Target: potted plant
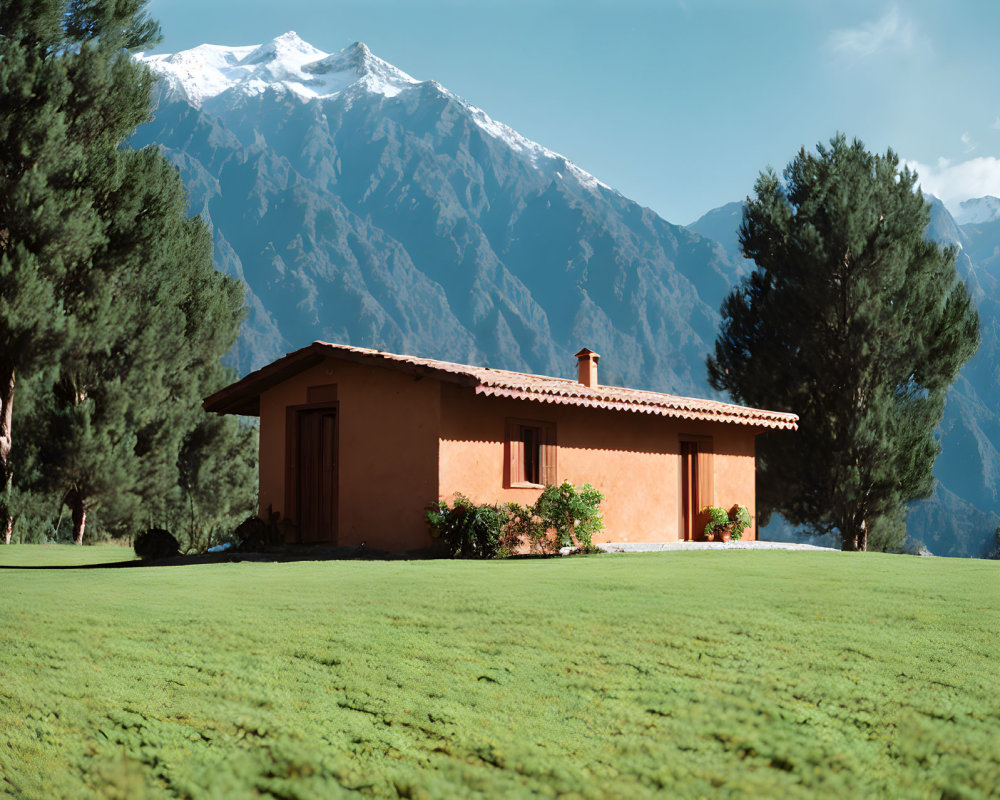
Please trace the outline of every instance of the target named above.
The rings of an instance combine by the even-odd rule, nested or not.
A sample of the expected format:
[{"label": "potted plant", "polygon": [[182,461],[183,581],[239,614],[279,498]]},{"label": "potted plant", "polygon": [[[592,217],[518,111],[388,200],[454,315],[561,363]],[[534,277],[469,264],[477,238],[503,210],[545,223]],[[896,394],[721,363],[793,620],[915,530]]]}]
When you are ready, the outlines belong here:
[{"label": "potted plant", "polygon": [[704,534],[706,541],[714,541],[717,537],[724,541],[728,541],[730,536],[729,529],[730,522],[729,515],[724,508],[711,506],[703,510],[707,513],[709,518],[704,530]]},{"label": "potted plant", "polygon": [[728,513],[724,508],[712,506],[704,509],[709,518],[704,530],[705,541],[713,541],[717,538],[724,542],[741,539],[743,531],[752,524],[752,519],[747,508],[741,505],[734,505]]},{"label": "potted plant", "polygon": [[737,541],[741,539],[743,531],[752,525],[752,518],[747,507],[740,505],[734,505],[730,510],[728,515],[732,529],[732,538]]}]

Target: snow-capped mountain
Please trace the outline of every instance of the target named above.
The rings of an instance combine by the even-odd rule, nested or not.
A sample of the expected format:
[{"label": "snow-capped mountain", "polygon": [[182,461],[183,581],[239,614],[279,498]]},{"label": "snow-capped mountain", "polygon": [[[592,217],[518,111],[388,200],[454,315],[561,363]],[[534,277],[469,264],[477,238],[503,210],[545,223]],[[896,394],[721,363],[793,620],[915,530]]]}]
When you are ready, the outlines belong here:
[{"label": "snow-capped mountain", "polygon": [[1000,198],[992,196],[984,196],[984,197],[968,199],[960,203],[959,210],[954,216],[955,222],[961,226],[969,224],[980,224],[992,222],[1000,219]]},{"label": "snow-capped mountain", "polygon": [[202,46],[176,54],[141,57],[161,79],[155,119],[137,130],[134,145],[158,144],[178,166],[188,188],[192,211],[202,214],[214,230],[217,264],[244,281],[250,313],[233,359],[243,372],[317,338],[474,363],[559,375],[572,375],[575,351],[585,345],[602,353],[602,381],[706,396],[704,360],[715,333],[718,305],[735,271],[721,247],[638,206],[557,153],[526,138],[434,81],[420,80],[376,57],[361,42],[329,55],[289,32],[266,44],[242,47]]},{"label": "snow-capped mountain", "polygon": [[408,89],[428,86],[462,104],[468,111],[472,120],[486,133],[504,143],[535,166],[550,175],[563,168],[585,186],[610,188],[560,155],[528,139],[433,81],[422,82],[374,55],[363,42],[356,42],[336,53],[329,54],[304,41],[292,30],[263,45],[229,47],[206,44],[173,54],[157,55],[138,54],[139,58],[177,94],[196,107],[209,106],[213,111],[269,91],[279,95],[287,93],[304,100],[328,100],[341,97],[346,100],[353,95],[379,95],[393,97]]},{"label": "snow-capped mountain", "polygon": [[245,96],[259,95],[266,91],[288,92],[304,99],[331,98],[353,87],[391,97],[418,81],[373,55],[363,43],[357,42],[332,56],[305,42],[292,31],[262,45],[230,47],[205,44],[186,51],[164,55],[138,55],[154,73],[163,78],[171,88],[197,107],[212,99],[228,93]]}]

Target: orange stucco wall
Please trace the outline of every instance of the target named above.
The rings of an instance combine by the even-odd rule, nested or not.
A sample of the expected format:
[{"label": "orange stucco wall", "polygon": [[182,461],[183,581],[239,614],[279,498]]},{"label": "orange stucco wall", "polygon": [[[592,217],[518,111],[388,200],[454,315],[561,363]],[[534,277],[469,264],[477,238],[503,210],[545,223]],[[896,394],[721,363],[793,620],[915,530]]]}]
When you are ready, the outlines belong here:
[{"label": "orange stucco wall", "polygon": [[[714,504],[728,508],[737,503],[747,506],[756,523],[754,431],[744,426],[678,420],[659,416],[473,395],[473,390],[451,385],[442,385],[442,396],[439,491],[442,500],[459,491],[478,502],[513,501],[530,504],[538,497],[539,489],[503,487],[505,419],[512,417],[557,423],[557,479],[579,484],[590,482],[605,495],[604,510],[605,530],[594,540],[606,542],[657,542],[683,539],[680,506],[680,436],[711,436],[713,441]],[[742,535],[745,540],[756,538],[756,525]]]},{"label": "orange stucco wall", "polygon": [[[516,501],[529,504],[536,499],[539,489],[504,487],[506,419],[514,418],[556,423],[558,480],[592,484],[607,496],[603,507],[606,529],[595,541],[652,542],[679,540],[683,536],[680,509],[680,442],[682,436],[711,436],[713,440],[714,504],[728,508],[737,503],[747,505],[756,523],[754,430],[744,426],[676,420],[660,416],[479,396],[471,389],[376,366],[362,365],[332,358],[265,391],[261,396],[259,505],[262,515],[269,509],[286,515],[287,408],[308,404],[310,387],[336,385],[339,433],[338,543],[401,551],[431,544],[424,519],[425,504],[435,499],[450,500],[457,491],[478,502]],[[756,538],[756,524],[743,538]]]},{"label": "orange stucco wall", "polygon": [[307,404],[309,386],[337,385],[339,435],[338,544],[357,545],[364,541],[369,547],[390,550],[409,550],[429,544],[423,508],[438,495],[438,434],[440,415],[440,384],[432,379],[420,379],[392,370],[330,359],[289,379],[261,394],[259,506],[263,515],[268,509],[285,514],[286,495],[286,407]]}]

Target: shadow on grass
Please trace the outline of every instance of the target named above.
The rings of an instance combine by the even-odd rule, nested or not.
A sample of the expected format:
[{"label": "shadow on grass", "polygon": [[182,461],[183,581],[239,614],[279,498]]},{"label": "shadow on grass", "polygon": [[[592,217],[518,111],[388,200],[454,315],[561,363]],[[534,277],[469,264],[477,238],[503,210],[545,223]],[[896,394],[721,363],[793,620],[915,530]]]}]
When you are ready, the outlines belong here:
[{"label": "shadow on grass", "polygon": [[25,566],[0,564],[0,570],[84,570],[122,568],[183,566],[194,565],[251,562],[266,562],[277,563],[307,561],[358,560],[377,561],[437,559],[443,557],[434,551],[424,550],[396,553],[358,546],[346,547],[300,546],[290,545],[285,547],[261,552],[235,553],[231,552],[181,555],[160,559],[117,561],[100,563],[73,565],[37,565]]},{"label": "shadow on grass", "polygon": [[[402,552],[392,552],[357,546],[343,547],[329,547],[305,545],[289,545],[281,548],[260,552],[236,553],[230,552],[181,555],[160,559],[118,561],[75,565],[0,565],[0,570],[86,570],[124,568],[181,566],[248,562],[277,563],[308,561],[345,561],[349,560],[370,561],[429,560],[483,560],[479,559],[454,559],[433,549],[425,549]],[[604,553],[519,553],[504,559],[486,559],[504,561],[551,559],[599,555]]]}]

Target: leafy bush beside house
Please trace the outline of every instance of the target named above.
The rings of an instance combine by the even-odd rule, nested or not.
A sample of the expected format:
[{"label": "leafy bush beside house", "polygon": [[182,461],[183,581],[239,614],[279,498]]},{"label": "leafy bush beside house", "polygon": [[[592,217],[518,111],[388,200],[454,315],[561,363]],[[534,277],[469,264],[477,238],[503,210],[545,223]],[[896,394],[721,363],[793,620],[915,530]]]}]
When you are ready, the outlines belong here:
[{"label": "leafy bush beside house", "polygon": [[457,494],[452,506],[443,500],[429,504],[426,517],[433,537],[439,541],[452,558],[504,558],[524,550],[538,554],[551,554],[565,547],[576,547],[585,552],[593,552],[592,537],[605,526],[598,507],[605,497],[589,483],[577,488],[567,481],[558,486],[546,485],[533,507],[515,503],[478,505],[463,495]]},{"label": "leafy bush beside house", "polygon": [[599,510],[600,503],[604,500],[604,496],[589,483],[577,488],[566,480],[559,486],[546,486],[534,507],[544,531],[554,531],[557,547],[579,547],[586,552],[592,550],[592,536],[604,528],[603,518]]},{"label": "leafy bush beside house", "polygon": [[427,520],[432,532],[432,536],[440,541],[449,556],[453,558],[478,558],[483,559],[502,558],[511,555],[516,545],[506,533],[512,515],[505,505],[477,505],[459,493],[450,507],[445,501],[428,505]]}]

